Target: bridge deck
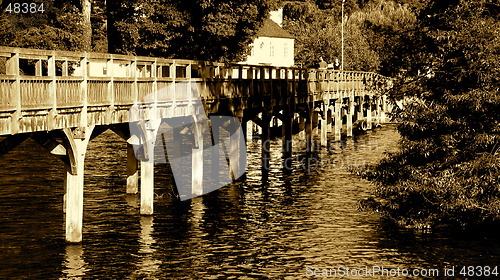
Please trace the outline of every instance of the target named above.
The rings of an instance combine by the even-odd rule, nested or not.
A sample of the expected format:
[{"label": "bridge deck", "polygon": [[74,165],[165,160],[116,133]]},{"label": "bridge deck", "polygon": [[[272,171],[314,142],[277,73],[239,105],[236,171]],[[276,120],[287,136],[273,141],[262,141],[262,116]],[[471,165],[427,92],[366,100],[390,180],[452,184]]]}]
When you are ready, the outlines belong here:
[{"label": "bridge deck", "polygon": [[54,130],[71,127],[125,123],[133,120],[129,112],[133,105],[155,109],[154,117],[165,118],[192,114],[191,110],[197,110],[200,98],[208,114],[218,112],[220,104],[228,104],[235,101],[244,109],[283,105],[292,103],[297,104],[353,96],[360,96],[370,92],[374,94],[376,89],[385,86],[386,78],[375,73],[295,68],[216,63],[212,62],[144,57],[109,54],[25,49],[20,48],[0,47],[0,135],[5,135]]}]

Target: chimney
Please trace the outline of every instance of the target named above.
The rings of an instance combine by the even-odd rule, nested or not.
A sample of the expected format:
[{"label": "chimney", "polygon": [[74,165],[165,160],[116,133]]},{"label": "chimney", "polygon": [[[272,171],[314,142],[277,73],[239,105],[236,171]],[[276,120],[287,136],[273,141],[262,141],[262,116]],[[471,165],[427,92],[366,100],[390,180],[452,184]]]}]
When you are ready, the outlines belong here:
[{"label": "chimney", "polygon": [[271,11],[270,14],[270,19],[274,21],[276,23],[281,27],[282,27],[283,17],[283,8],[281,8],[275,11]]}]

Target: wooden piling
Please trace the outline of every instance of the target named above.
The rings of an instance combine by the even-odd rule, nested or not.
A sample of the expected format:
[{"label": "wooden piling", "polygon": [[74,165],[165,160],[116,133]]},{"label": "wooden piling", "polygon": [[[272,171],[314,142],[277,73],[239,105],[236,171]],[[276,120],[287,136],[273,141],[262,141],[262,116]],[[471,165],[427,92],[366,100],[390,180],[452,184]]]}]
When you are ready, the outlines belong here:
[{"label": "wooden piling", "polygon": [[342,119],[341,111],[342,107],[342,101],[339,97],[335,102],[335,109],[334,113],[335,119],[334,132],[334,137],[335,141],[340,141],[341,139]]},{"label": "wooden piling", "polygon": [[264,112],[262,115],[262,122],[261,126],[262,132],[261,143],[262,169],[262,181],[267,182],[269,174],[270,164],[270,139],[271,141],[270,134],[270,127],[271,117],[269,113]]},{"label": "wooden piling", "polygon": [[203,150],[203,132],[202,125],[198,123],[194,123],[192,127],[193,127],[193,135],[194,141],[191,154],[192,158],[191,165],[192,175],[191,179],[192,179],[191,189],[193,196],[199,196],[203,194]]},{"label": "wooden piling", "polygon": [[372,129],[372,105],[371,96],[367,95],[366,98],[366,112],[367,116],[366,117],[367,129]]},{"label": "wooden piling", "polygon": [[161,122],[155,119],[145,122],[140,122],[142,142],[143,144],[144,157],[140,165],[140,196],[141,198],[140,215],[153,215],[154,189],[154,180],[155,146],[156,138]]},{"label": "wooden piling", "polygon": [[313,125],[312,120],[313,122],[313,116],[314,112],[312,111],[308,111],[307,116],[305,120],[305,124],[306,144],[306,152],[309,153],[313,152],[314,151],[313,135],[312,131],[313,129]]},{"label": "wooden piling", "polygon": [[282,148],[283,158],[285,162],[291,160],[289,160],[292,156],[292,137],[293,131],[292,133],[293,123],[293,113],[288,107],[284,112],[282,120],[282,128],[283,132],[282,143]]},{"label": "wooden piling", "polygon": [[66,189],[65,204],[66,237],[66,241],[72,243],[78,243],[82,241],[83,207],[84,179],[84,174],[85,156],[88,144],[94,127],[84,127],[86,128],[65,129],[63,130],[65,137],[66,149],[68,153],[70,164],[66,166],[65,191]]},{"label": "wooden piling", "polygon": [[328,143],[327,144],[328,139],[327,135],[328,131],[327,116],[327,105],[329,100],[323,100],[322,115],[320,120],[321,124],[320,138],[321,146],[326,147]]},{"label": "wooden piling", "polygon": [[347,137],[352,137],[353,135],[353,123],[354,105],[354,99],[352,96],[348,98],[346,121],[346,127],[347,133],[346,131]]}]

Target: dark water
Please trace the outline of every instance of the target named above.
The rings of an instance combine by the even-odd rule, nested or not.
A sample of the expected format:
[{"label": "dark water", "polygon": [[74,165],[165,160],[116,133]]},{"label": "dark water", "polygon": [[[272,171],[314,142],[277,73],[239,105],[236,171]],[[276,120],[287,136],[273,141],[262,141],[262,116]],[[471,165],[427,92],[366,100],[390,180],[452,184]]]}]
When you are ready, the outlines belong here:
[{"label": "dark water", "polygon": [[[260,146],[256,141],[249,146],[249,169],[247,179],[199,198],[184,202],[177,201],[171,197],[171,176],[167,174],[168,166],[157,166],[155,212],[152,217],[140,217],[138,196],[125,194],[125,144],[112,133],[106,133],[91,142],[87,158],[85,184],[85,198],[83,243],[79,245],[66,245],[64,241],[64,224],[62,208],[63,188],[63,170],[57,159],[49,157],[34,142],[28,141],[0,159],[0,279],[306,279],[307,268],[337,268],[341,266],[354,269],[376,266],[395,269],[439,269],[439,276],[443,276],[443,268],[455,266],[455,276],[447,279],[466,278],[458,274],[461,266],[500,266],[500,239],[496,233],[419,232],[395,229],[381,221],[375,213],[357,211],[359,200],[368,196],[373,189],[370,184],[347,171],[346,166],[377,162],[385,152],[397,150],[397,133],[389,126],[343,143],[343,148],[333,147],[316,155],[323,160],[317,170],[307,172],[300,163],[306,162],[301,158],[295,158],[296,171],[285,175],[280,168],[280,141],[273,142],[273,157],[270,183],[264,186],[260,180],[260,170],[256,167],[260,162]],[[383,279],[392,278],[379,275],[350,279]],[[494,279],[492,275],[481,279]]]}]

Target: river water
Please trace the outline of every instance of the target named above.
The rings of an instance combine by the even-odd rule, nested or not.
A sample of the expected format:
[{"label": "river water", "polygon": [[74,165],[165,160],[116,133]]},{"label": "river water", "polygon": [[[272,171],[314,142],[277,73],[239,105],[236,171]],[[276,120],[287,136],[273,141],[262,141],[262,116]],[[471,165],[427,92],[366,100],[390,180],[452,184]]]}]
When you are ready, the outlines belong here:
[{"label": "river water", "polygon": [[[434,268],[443,278],[445,269],[454,268],[455,276],[447,279],[466,278],[459,274],[462,266],[500,266],[500,237],[496,232],[428,232],[397,229],[383,222],[375,213],[358,211],[359,200],[368,197],[374,189],[372,185],[347,171],[347,166],[375,163],[384,156],[384,152],[397,150],[399,137],[393,126],[389,125],[321,151],[314,157],[322,162],[309,171],[302,165],[308,160],[300,156],[301,143],[296,140],[295,169],[290,175],[281,171],[280,141],[274,141],[269,184],[262,184],[260,177],[260,144],[255,141],[249,145],[247,178],[202,197],[183,202],[173,199],[168,165],[157,165],[155,183],[155,214],[150,217],[140,217],[138,196],[125,194],[125,143],[109,131],[90,142],[86,165],[83,244],[67,245],[64,241],[64,216],[62,211],[63,187],[63,168],[57,159],[51,157],[30,139],[0,159],[0,279],[303,279],[314,273],[322,273],[321,269],[336,269],[339,277],[346,268],[358,270],[377,267],[386,269],[384,277],[381,273],[360,277],[347,277],[343,279],[418,279],[426,277],[404,277],[402,272],[432,275]],[[395,273],[399,267],[399,277],[387,277],[387,273]]]}]

